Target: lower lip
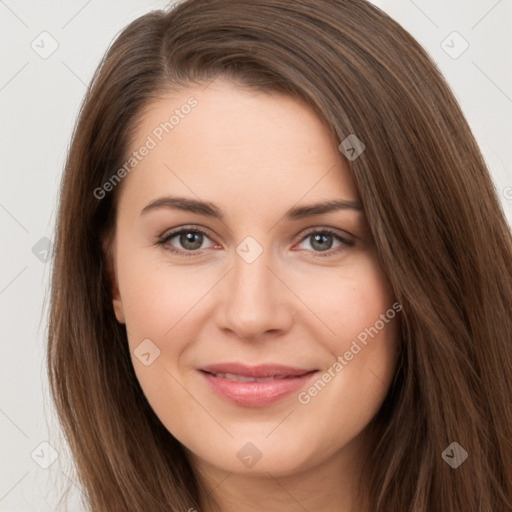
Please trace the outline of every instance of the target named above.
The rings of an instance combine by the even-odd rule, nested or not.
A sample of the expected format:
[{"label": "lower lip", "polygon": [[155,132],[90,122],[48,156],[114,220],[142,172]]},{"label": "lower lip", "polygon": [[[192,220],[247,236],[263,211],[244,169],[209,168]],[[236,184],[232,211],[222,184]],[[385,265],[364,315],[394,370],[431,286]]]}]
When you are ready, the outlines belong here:
[{"label": "lower lip", "polygon": [[269,405],[278,401],[288,395],[298,390],[318,372],[312,372],[299,376],[285,378],[262,382],[240,382],[224,378],[220,378],[206,372],[200,371],[214,392],[226,399],[240,406],[253,407],[259,407]]}]

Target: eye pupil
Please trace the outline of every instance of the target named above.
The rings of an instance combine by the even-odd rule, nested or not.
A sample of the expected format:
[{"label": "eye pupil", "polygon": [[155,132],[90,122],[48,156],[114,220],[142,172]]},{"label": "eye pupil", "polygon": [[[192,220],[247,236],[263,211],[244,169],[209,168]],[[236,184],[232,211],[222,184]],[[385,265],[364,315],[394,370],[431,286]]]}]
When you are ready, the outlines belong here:
[{"label": "eye pupil", "polygon": [[[328,250],[332,244],[332,240],[332,236],[327,234],[318,234],[318,233],[313,235],[313,239],[312,246],[317,249],[321,251],[326,250]],[[320,242],[325,242],[326,240],[331,242],[331,243],[327,243],[327,247]],[[320,243],[320,245],[316,244]]]},{"label": "eye pupil", "polygon": [[[192,232],[185,232],[180,237],[180,242],[183,247],[187,249],[193,250],[201,248],[202,243],[202,233]],[[193,242],[195,238],[195,243]],[[188,245],[191,244],[192,246]]]}]

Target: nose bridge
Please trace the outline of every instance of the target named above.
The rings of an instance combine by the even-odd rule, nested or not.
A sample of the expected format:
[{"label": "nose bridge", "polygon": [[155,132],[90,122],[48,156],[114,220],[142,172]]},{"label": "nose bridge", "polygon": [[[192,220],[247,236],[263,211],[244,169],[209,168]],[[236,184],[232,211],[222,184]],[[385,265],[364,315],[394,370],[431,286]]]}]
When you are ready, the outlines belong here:
[{"label": "nose bridge", "polygon": [[287,305],[284,288],[268,267],[272,267],[271,250],[264,250],[260,243],[258,248],[250,239],[239,245],[234,256],[233,265],[222,300],[223,315],[222,315],[224,326],[236,332],[240,337],[253,338],[270,330],[274,331],[287,328],[290,317]]},{"label": "nose bridge", "polygon": [[233,293],[238,299],[251,298],[257,298],[257,294],[262,293],[270,294],[272,292],[269,289],[272,285],[269,278],[272,275],[268,268],[270,264],[269,258],[266,253],[259,256],[253,261],[245,260],[243,256],[237,255],[234,260],[234,268],[232,273],[233,285]]}]

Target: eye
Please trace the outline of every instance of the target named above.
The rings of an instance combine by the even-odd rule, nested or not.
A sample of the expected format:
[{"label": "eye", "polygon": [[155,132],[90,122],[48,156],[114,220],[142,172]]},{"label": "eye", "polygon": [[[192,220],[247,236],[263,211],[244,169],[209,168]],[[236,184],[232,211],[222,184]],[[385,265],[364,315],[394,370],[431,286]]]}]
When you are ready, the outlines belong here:
[{"label": "eye", "polygon": [[[156,244],[180,256],[191,257],[202,255],[202,250],[216,245],[214,244],[207,247],[203,247],[204,240],[209,238],[208,234],[203,230],[197,227],[182,227],[165,234],[158,238]],[[332,230],[327,228],[317,228],[302,237],[301,243],[309,239],[311,240],[309,244],[312,249],[306,249],[315,254],[314,257],[326,257],[341,253],[349,247],[355,246],[355,242],[344,237]],[[336,248],[332,248],[336,242],[339,244]],[[177,244],[182,247],[176,247]]]},{"label": "eye", "polygon": [[[157,244],[172,252],[186,257],[197,256],[201,254],[200,250],[206,247],[202,247],[204,240],[209,237],[206,232],[196,227],[192,228],[184,227],[166,234],[158,239]],[[176,243],[180,245],[181,249],[174,246],[171,241],[176,238]]]},{"label": "eye", "polygon": [[[315,256],[325,257],[340,253],[348,247],[354,246],[356,242],[343,237],[332,230],[326,228],[318,229],[318,228],[308,233],[302,238],[301,243],[309,239],[311,240],[309,245],[311,246]],[[333,244],[336,240],[339,243],[338,248],[332,249]]]}]

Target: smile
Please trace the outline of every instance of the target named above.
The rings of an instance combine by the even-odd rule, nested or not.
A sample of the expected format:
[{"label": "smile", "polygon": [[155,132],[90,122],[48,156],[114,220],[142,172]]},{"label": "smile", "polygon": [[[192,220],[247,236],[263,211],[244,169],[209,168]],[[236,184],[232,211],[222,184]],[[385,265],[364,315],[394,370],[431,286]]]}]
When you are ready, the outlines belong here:
[{"label": "smile", "polygon": [[251,367],[236,363],[228,363],[200,368],[199,372],[209,385],[209,389],[228,402],[247,407],[263,407],[274,403],[299,390],[318,370],[312,370],[295,368],[278,365],[262,365]]},{"label": "smile", "polygon": [[274,380],[279,379],[292,378],[292,376],[286,375],[275,376],[267,377],[251,377],[230,373],[219,373],[215,374],[211,374],[218,378],[222,378],[239,382],[265,382]]}]

